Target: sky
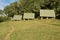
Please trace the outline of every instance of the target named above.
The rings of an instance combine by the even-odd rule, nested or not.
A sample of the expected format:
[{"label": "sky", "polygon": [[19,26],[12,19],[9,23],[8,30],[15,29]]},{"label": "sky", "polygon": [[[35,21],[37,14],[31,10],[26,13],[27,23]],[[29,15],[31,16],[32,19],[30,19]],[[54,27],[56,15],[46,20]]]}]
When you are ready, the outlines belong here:
[{"label": "sky", "polygon": [[13,2],[16,2],[18,0],[0,0],[0,9],[3,10],[5,6],[6,6]]}]

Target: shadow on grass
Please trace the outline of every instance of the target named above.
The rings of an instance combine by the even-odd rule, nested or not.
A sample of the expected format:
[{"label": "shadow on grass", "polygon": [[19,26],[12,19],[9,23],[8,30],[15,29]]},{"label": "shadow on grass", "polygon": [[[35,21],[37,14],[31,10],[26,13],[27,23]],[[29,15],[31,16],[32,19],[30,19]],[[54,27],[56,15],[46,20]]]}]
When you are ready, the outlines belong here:
[{"label": "shadow on grass", "polygon": [[51,24],[55,26],[60,26],[60,24]]}]

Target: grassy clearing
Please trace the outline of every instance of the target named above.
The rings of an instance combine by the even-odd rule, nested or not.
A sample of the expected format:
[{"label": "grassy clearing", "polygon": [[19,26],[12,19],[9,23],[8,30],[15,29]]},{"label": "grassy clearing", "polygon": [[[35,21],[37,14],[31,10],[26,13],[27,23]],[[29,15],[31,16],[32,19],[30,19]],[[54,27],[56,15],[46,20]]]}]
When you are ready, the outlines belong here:
[{"label": "grassy clearing", "polygon": [[2,22],[4,23],[0,23],[0,40],[3,40],[6,34],[9,32],[10,28],[8,22]]},{"label": "grassy clearing", "polygon": [[[49,18],[48,20],[37,20],[37,21],[36,20],[30,20],[30,21],[10,21],[11,24],[13,22],[14,25],[13,25],[15,30],[11,35],[10,37],[9,40],[60,40],[60,20],[50,20]],[[0,34],[0,37],[2,39],[4,38],[4,36],[1,37],[2,34],[3,32],[3,35],[5,35],[8,32],[8,30],[10,30],[10,28],[8,27],[9,26],[9,23],[8,22],[2,23],[0,25],[1,25],[0,30],[2,30]],[[5,29],[6,31],[3,31],[2,29]],[[4,25],[3,27],[2,25]],[[5,26],[5,27],[4,27]]]},{"label": "grassy clearing", "polygon": [[[60,21],[59,20],[38,20],[38,21],[36,21],[34,20],[34,21],[17,21],[13,23],[17,25],[14,26],[15,27],[15,30],[12,35],[11,35],[10,40],[60,40]],[[53,24],[55,24],[54,26]],[[57,25],[57,24],[59,24]],[[59,26],[58,25],[59,25]]]}]

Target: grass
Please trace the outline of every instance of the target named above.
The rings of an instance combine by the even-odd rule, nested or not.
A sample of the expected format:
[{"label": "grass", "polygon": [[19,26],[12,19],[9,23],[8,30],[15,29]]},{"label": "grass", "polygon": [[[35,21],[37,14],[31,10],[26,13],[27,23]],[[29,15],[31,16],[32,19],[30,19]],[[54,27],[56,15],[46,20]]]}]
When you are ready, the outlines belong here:
[{"label": "grass", "polygon": [[6,34],[9,32],[10,28],[8,23],[6,22],[2,22],[4,23],[0,23],[0,40],[3,40]]},{"label": "grass", "polygon": [[[9,39],[10,40],[60,40],[60,20],[53,20],[47,19],[49,20],[37,20],[23,21],[10,21],[11,24],[13,22],[14,25],[13,26],[15,30],[11,35]],[[11,28],[7,26],[9,26],[9,23],[7,22],[3,22],[5,23],[0,23],[1,27],[0,26],[1,29],[0,30],[5,29],[7,31],[1,31],[0,36],[1,39],[4,38],[5,34],[9,31],[7,30],[11,30],[8,28]],[[1,37],[1,36],[2,32],[4,36]],[[7,23],[8,23],[8,24],[7,25]],[[5,26],[2,26],[3,25]]]}]

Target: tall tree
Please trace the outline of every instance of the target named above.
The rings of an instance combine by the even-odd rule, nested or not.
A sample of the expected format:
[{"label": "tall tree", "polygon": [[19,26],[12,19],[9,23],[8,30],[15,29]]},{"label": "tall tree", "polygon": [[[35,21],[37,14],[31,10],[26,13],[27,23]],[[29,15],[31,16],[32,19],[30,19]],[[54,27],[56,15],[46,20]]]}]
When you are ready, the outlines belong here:
[{"label": "tall tree", "polygon": [[4,10],[8,15],[9,17],[13,17],[13,15],[18,14],[16,15],[20,14],[20,8],[17,3],[18,2],[14,2],[12,3],[8,6],[5,7]]},{"label": "tall tree", "polygon": [[2,12],[4,11],[0,10],[0,14],[4,13]]}]

